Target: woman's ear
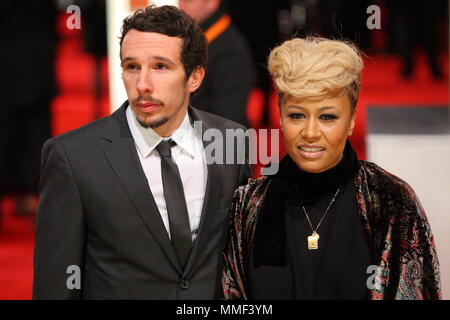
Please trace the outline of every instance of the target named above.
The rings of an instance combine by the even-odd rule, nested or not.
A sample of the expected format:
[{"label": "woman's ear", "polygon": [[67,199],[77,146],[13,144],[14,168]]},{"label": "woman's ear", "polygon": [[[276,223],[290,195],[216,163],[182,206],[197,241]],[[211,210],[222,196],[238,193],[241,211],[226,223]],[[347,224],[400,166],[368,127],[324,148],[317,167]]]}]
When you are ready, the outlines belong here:
[{"label": "woman's ear", "polygon": [[198,67],[192,71],[190,77],[189,75],[188,84],[188,88],[190,93],[191,93],[197,90],[200,86],[204,78],[205,74],[205,69],[202,67]]},{"label": "woman's ear", "polygon": [[355,128],[356,116],[356,110],[353,110],[352,113],[351,120],[348,132],[348,136],[351,136],[353,132],[354,126]]}]

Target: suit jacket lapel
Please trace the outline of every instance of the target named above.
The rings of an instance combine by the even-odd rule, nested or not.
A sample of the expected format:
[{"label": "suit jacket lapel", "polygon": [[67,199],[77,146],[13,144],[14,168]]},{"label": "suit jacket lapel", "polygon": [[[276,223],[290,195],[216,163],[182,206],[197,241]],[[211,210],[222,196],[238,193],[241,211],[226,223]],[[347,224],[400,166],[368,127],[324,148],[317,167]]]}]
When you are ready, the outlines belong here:
[{"label": "suit jacket lapel", "polygon": [[[222,185],[220,182],[222,179],[221,164],[211,163],[213,164],[207,164],[207,181],[201,217],[198,234],[191,254],[189,258],[183,273],[184,276],[193,271],[192,269],[194,265],[198,265],[202,263],[199,258],[201,253],[208,240],[208,234],[210,222],[214,220],[215,215],[218,209],[219,202],[222,195]],[[204,131],[210,128],[208,120],[200,113],[191,107],[189,109],[189,113],[193,121],[202,121],[202,137]],[[205,148],[210,142],[206,142],[202,139]]]},{"label": "suit jacket lapel", "polygon": [[126,120],[125,112],[128,102],[125,102],[109,119],[103,131],[103,138],[109,142],[103,149],[104,154],[120,181],[128,197],[149,231],[153,236],[158,244],[176,269],[181,275],[181,269],[172,246],[168,235],[163,223],[157,206],[155,202],[139,159],[134,142]]}]

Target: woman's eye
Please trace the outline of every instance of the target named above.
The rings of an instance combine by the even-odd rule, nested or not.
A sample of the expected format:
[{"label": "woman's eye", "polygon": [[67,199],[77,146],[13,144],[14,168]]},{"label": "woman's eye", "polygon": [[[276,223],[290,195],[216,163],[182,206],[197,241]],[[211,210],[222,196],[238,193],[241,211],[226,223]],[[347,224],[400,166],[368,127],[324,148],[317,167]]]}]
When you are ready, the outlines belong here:
[{"label": "woman's eye", "polygon": [[320,116],[320,119],[327,121],[337,119],[337,116],[330,114],[324,114]]},{"label": "woman's eye", "polygon": [[300,119],[304,118],[304,115],[300,113],[292,113],[288,115],[289,118],[294,119]]}]

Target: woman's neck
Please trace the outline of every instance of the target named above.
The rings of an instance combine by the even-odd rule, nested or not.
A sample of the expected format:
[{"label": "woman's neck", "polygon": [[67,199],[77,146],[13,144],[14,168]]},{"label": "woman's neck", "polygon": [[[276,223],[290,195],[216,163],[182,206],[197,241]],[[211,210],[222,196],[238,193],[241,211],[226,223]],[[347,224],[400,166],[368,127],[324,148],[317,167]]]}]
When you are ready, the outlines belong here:
[{"label": "woman's neck", "polygon": [[288,199],[301,202],[306,205],[313,204],[319,201],[323,198],[329,195],[352,180],[359,169],[359,163],[357,156],[350,143],[347,141],[343,154],[339,163],[333,167],[323,172],[317,173],[308,172],[301,170],[291,158],[287,155],[281,160],[279,172],[274,177],[281,180],[287,184],[288,188]]}]

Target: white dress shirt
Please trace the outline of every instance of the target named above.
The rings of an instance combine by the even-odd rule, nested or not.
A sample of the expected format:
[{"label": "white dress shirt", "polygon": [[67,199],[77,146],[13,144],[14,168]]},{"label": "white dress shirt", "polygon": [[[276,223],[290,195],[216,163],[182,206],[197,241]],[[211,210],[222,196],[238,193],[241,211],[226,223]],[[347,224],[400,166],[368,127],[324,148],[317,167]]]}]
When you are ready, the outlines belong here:
[{"label": "white dress shirt", "polygon": [[[201,138],[195,135],[187,113],[180,127],[169,137],[163,140],[172,139],[177,144],[172,149],[172,156],[179,169],[184,191],[193,242],[197,235],[201,216],[205,193],[207,177],[207,168],[203,145]],[[130,106],[126,111],[127,121],[138,152],[139,158],[144,171],[151,191],[166,229],[170,238],[170,231],[169,222],[161,174],[161,159],[156,147],[163,139],[153,129],[142,127],[137,121],[134,113]]]}]

